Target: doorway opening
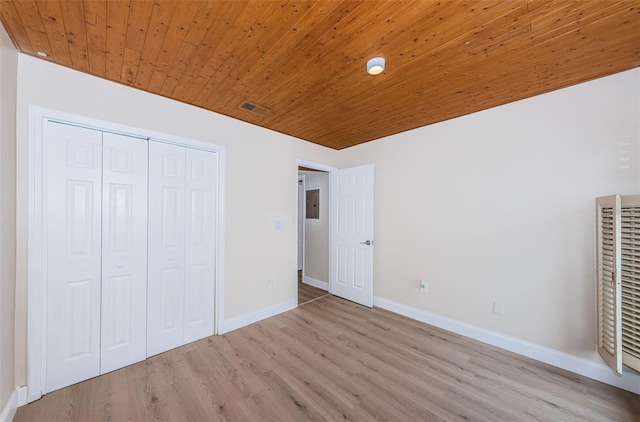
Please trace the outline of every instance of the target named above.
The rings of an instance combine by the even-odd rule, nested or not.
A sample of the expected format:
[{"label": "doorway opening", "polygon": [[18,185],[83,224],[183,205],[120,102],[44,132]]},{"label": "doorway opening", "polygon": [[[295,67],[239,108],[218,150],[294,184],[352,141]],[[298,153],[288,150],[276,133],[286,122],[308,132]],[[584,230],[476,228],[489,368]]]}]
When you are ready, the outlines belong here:
[{"label": "doorway opening", "polygon": [[297,223],[298,237],[297,260],[298,279],[297,284],[297,294],[298,306],[312,301],[329,294],[329,171],[326,167],[320,168],[310,163],[299,164],[297,169],[298,187],[297,195],[298,201]]},{"label": "doorway opening", "polygon": [[[374,205],[374,165],[370,164],[340,169],[297,160],[296,175],[296,196],[298,208],[296,215],[296,229],[298,233],[298,249],[296,253],[296,269],[300,271],[300,281],[295,284],[295,296],[300,306],[299,290],[309,285],[325,291],[331,294],[368,307],[373,307]],[[301,255],[301,265],[297,262]],[[312,233],[317,235],[314,240]]]}]

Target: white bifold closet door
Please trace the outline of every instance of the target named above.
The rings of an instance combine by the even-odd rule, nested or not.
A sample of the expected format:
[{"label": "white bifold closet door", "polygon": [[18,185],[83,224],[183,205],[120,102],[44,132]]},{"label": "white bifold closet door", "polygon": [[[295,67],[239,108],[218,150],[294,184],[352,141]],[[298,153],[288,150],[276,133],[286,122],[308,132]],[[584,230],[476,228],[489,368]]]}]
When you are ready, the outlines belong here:
[{"label": "white bifold closet door", "polygon": [[182,147],[161,142],[149,141],[149,229],[147,355],[151,356],[214,334],[214,315],[215,209],[217,162],[217,153]]},{"label": "white bifold closet door", "polygon": [[52,391],[135,362],[145,358],[146,321],[145,317],[146,299],[147,141],[48,121],[45,128],[45,183],[46,277],[46,378],[45,391]]},{"label": "white bifold closet door", "polygon": [[102,282],[101,373],[105,373],[145,359],[146,355],[147,244],[147,209],[148,141],[104,132],[103,136],[102,243]]}]

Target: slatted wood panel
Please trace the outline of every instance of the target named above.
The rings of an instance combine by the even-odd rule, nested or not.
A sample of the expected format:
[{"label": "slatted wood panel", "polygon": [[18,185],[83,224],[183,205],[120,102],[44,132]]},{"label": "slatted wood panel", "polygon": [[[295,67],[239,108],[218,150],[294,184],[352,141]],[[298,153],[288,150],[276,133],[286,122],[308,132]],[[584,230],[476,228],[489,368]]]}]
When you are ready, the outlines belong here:
[{"label": "slatted wood panel", "polygon": [[622,199],[621,220],[621,245],[620,249],[621,259],[621,322],[623,363],[640,372],[640,196],[629,196]]},{"label": "slatted wood panel", "polygon": [[[0,0],[0,19],[21,52],[33,55],[40,51],[49,55],[45,60],[211,110],[317,143],[338,149],[514,101],[640,66],[640,0],[615,1],[607,0],[561,1],[539,0],[398,1],[380,0],[285,0],[183,1],[169,0]],[[365,74],[366,61],[377,54],[387,59],[387,70],[376,78]],[[237,107],[246,100],[272,111],[263,117]]]},{"label": "slatted wood panel", "polygon": [[613,370],[619,374],[622,372],[622,353],[621,344],[622,340],[621,325],[621,276],[620,272],[621,264],[621,257],[619,247],[621,234],[620,221],[620,206],[621,200],[620,195],[596,198],[597,262],[597,315],[598,319],[597,330],[598,351],[601,356]]},{"label": "slatted wood panel", "polygon": [[294,310],[221,336],[211,337],[162,354],[145,361],[46,395],[38,401],[19,408],[13,422],[34,421],[311,421],[539,421],[590,422],[619,421],[634,422],[640,414],[640,396],[375,308],[369,309],[332,296],[326,296]]}]

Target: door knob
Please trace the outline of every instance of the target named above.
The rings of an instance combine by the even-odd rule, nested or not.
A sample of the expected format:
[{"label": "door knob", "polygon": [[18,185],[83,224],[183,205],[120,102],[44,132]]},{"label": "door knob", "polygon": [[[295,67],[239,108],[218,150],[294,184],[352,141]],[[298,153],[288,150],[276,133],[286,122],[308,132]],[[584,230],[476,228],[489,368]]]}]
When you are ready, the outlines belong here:
[{"label": "door knob", "polygon": [[374,242],[370,240],[366,240],[365,242],[360,242],[360,244],[363,244],[369,246],[369,245],[373,245],[374,243]]}]

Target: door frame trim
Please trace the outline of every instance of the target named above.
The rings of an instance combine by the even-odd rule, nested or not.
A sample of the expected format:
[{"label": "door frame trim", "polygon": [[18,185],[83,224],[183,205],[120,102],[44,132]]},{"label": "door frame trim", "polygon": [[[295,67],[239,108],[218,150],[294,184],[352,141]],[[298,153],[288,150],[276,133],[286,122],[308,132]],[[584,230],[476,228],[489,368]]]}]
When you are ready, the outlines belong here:
[{"label": "door frame trim", "polygon": [[27,404],[42,397],[45,383],[46,367],[46,266],[46,236],[43,229],[45,215],[43,206],[44,164],[43,146],[44,142],[44,125],[46,121],[51,120],[61,123],[134,137],[219,153],[216,206],[215,297],[215,311],[214,334],[218,334],[224,315],[225,238],[224,211],[226,162],[225,147],[206,142],[101,120],[75,114],[29,105],[28,137],[28,199],[27,242],[28,254],[27,283],[28,294],[27,301]]},{"label": "door frame trim", "polygon": [[[299,219],[297,222],[298,233],[298,243],[302,238],[302,245],[298,245],[298,250],[300,254],[300,247],[302,247],[301,260],[301,266],[299,261],[298,263],[301,267],[299,271],[302,271],[302,277],[304,277],[305,257],[305,252],[306,232],[305,221],[303,221],[301,225]],[[304,197],[306,190],[306,174],[298,174],[298,184],[302,183],[302,188],[303,198],[297,197],[298,209],[298,213],[297,218],[300,219],[301,215],[303,220],[305,219],[306,211],[305,197]],[[296,301],[297,299],[297,285],[296,283]],[[300,227],[302,227],[302,233],[300,233]],[[298,194],[299,196],[300,189],[298,189]],[[300,262],[300,256],[299,259]]]}]

